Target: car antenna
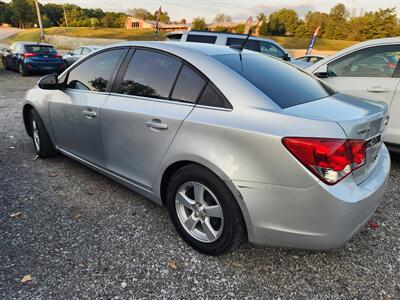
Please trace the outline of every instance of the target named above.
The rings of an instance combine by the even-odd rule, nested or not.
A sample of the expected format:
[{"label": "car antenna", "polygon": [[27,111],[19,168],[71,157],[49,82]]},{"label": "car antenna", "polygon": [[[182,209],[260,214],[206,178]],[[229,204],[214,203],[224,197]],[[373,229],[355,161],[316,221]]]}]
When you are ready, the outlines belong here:
[{"label": "car antenna", "polygon": [[255,26],[250,27],[249,31],[246,37],[242,43],[240,44],[242,45],[234,45],[230,46],[231,48],[239,50],[241,52],[242,52],[246,44],[253,32],[253,29],[257,28],[259,24],[265,17],[266,16],[264,16],[260,18]]}]

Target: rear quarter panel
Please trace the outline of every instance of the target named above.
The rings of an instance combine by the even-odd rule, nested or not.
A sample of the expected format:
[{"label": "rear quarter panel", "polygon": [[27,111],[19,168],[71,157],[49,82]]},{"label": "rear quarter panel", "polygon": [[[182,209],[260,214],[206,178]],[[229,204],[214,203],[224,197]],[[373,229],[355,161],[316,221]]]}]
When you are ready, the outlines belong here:
[{"label": "rear quarter panel", "polygon": [[[260,108],[244,108],[230,111],[200,107],[196,106],[185,120],[167,152],[161,165],[161,174],[172,163],[185,160],[193,161],[206,166],[226,181],[243,181],[256,182],[300,188],[307,187],[317,182],[319,180],[305,169],[282,145],[281,138],[287,136],[307,136],[345,138],[345,134],[337,123],[300,118],[273,111],[267,111]],[[159,187],[160,177],[154,186]]]}]

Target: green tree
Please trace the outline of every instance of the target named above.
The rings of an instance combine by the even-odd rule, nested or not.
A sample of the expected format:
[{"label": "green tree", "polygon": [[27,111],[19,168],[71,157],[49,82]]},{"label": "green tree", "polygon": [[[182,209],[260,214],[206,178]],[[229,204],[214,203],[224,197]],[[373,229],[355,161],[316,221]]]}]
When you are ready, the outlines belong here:
[{"label": "green tree", "polygon": [[348,12],[347,12],[344,4],[338,4],[332,8],[329,15],[324,34],[323,37],[331,39],[346,39],[348,35],[348,24],[346,19],[348,16]]},{"label": "green tree", "polygon": [[285,9],[285,8],[272,13],[269,17],[269,20],[267,26],[267,32],[273,35],[277,35],[294,34],[299,23],[299,19],[297,14],[294,10],[290,9]]},{"label": "green tree", "polygon": [[226,14],[222,13],[219,14],[215,16],[217,17],[214,18],[214,22],[217,23],[225,23],[232,22],[232,17]]},{"label": "green tree", "polygon": [[148,20],[155,20],[154,15],[153,15],[147,10],[143,8],[134,8],[132,9],[128,9],[128,15],[129,15],[136,18]]},{"label": "green tree", "polygon": [[112,28],[123,28],[125,24],[126,19],[126,15],[125,13],[107,12],[106,11],[105,15],[101,21],[103,27]]},{"label": "green tree", "polygon": [[17,26],[23,28],[31,26],[38,21],[36,17],[34,0],[12,0],[10,8],[12,13],[12,15],[11,19],[14,26]]},{"label": "green tree", "polygon": [[54,26],[58,26],[58,24],[62,24],[64,22],[64,18],[63,9],[62,5],[50,3],[48,3],[44,5],[42,10],[49,20]]},{"label": "green tree", "polygon": [[[318,26],[320,26],[320,30],[319,35],[322,36],[324,35],[329,16],[327,13],[315,12],[308,12],[305,17],[305,27],[306,31],[305,36],[310,37],[312,36],[315,30]],[[299,31],[301,30],[300,28]]]},{"label": "green tree", "polygon": [[305,22],[301,21],[296,29],[295,34],[296,37],[308,37],[307,24]]},{"label": "green tree", "polygon": [[[161,22],[166,23],[170,22],[170,18],[167,12],[165,11],[166,12],[161,12],[159,20]],[[153,18],[153,20],[157,20],[158,10],[154,13]]]},{"label": "green tree", "polygon": [[90,18],[90,22],[92,29],[96,29],[101,24],[99,20],[96,18]]},{"label": "green tree", "polygon": [[245,29],[245,25],[244,24],[240,24],[236,26],[234,31],[237,33],[242,34],[243,34]]},{"label": "green tree", "polygon": [[207,30],[207,25],[205,21],[204,17],[197,17],[193,19],[192,23],[191,30]]},{"label": "green tree", "polygon": [[0,1],[0,24],[3,23],[12,23],[12,13],[11,4]]}]

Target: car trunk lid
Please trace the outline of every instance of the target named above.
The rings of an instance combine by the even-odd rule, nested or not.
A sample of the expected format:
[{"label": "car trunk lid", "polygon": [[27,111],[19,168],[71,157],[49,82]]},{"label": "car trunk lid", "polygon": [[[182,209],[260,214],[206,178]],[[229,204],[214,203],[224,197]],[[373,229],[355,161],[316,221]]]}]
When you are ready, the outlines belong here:
[{"label": "car trunk lid", "polygon": [[284,109],[285,113],[321,120],[337,122],[341,127],[345,133],[348,139],[358,139],[366,141],[366,163],[361,167],[353,172],[353,176],[356,182],[360,183],[365,180],[372,171],[377,163],[382,146],[382,138],[388,119],[388,108],[386,104],[378,102],[373,102],[351,96],[340,94],[336,94],[329,97]]}]

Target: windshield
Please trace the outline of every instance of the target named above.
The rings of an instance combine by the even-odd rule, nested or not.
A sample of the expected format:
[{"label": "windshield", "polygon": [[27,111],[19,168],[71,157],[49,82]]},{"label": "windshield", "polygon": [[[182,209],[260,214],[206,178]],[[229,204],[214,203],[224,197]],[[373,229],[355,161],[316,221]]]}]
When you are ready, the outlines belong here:
[{"label": "windshield", "polygon": [[278,59],[272,58],[257,54],[250,54],[246,53],[241,55],[237,54],[220,55],[212,56],[216,59],[226,65],[249,81],[279,106],[285,108],[327,97],[335,93],[334,91],[313,76]]},{"label": "windshield", "polygon": [[27,52],[32,53],[56,53],[56,51],[53,47],[49,46],[37,45],[25,45],[24,47]]}]

